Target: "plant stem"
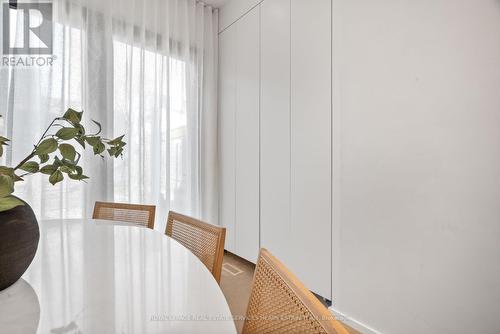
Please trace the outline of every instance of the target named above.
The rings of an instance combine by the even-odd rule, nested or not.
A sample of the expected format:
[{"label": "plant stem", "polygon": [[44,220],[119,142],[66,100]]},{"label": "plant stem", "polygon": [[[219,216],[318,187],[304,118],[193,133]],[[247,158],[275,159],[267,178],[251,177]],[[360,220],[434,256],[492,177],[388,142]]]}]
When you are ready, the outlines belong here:
[{"label": "plant stem", "polygon": [[15,167],[14,166],[14,171],[18,169],[24,164],[34,157],[35,155],[36,150],[38,146],[41,142],[46,136],[51,127],[53,126],[56,121],[60,119],[61,118],[55,118],[50,124],[45,131],[35,146],[32,152]]},{"label": "plant stem", "polygon": [[18,169],[32,158],[35,156],[35,150],[34,148],[33,152],[24,159],[15,167],[14,166],[14,171]]}]

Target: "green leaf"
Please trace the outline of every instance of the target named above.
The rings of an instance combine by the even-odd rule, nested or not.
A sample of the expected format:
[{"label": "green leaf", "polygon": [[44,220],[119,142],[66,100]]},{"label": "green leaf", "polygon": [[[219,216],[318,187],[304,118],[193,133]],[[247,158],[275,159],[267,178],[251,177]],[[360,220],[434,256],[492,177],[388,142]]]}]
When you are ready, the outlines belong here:
[{"label": "green leaf", "polygon": [[96,146],[97,144],[101,142],[101,141],[100,137],[96,136],[98,137],[87,137],[85,138],[88,144],[92,146]]},{"label": "green leaf", "polygon": [[4,137],[0,136],[0,158],[1,156],[2,158],[4,151],[3,145],[8,146],[7,142],[10,140]]},{"label": "green leaf", "polygon": [[85,131],[86,133],[84,126],[80,124],[77,124],[73,126],[78,130],[78,135],[85,135]]},{"label": "green leaf", "polygon": [[98,142],[94,147],[93,145],[93,150],[95,155],[101,154],[105,150],[105,146],[102,142]]},{"label": "green leaf", "polygon": [[58,169],[58,167],[53,165],[45,165],[47,166],[43,166],[40,170],[40,172],[44,174],[51,175]]},{"label": "green leaf", "polygon": [[83,115],[83,111],[79,112],[75,111],[80,121],[82,120]]},{"label": "green leaf", "polygon": [[57,150],[58,146],[58,141],[53,138],[48,138],[44,140],[37,146],[36,151],[36,155],[48,154],[52,153]]},{"label": "green leaf", "polygon": [[122,135],[108,142],[109,145],[117,145],[121,143],[122,143],[122,139],[123,139],[125,135]]},{"label": "green leaf", "polygon": [[113,157],[117,154],[115,153],[119,150],[115,147],[112,147],[107,150],[107,151],[110,157]]},{"label": "green leaf", "polygon": [[76,141],[84,148],[85,148],[85,140],[82,138],[75,138]]},{"label": "green leaf", "polygon": [[63,165],[64,165],[62,161],[59,159],[60,158],[56,156],[54,159],[53,165],[58,168],[59,167]]},{"label": "green leaf", "polygon": [[121,148],[117,148],[112,156],[116,158],[117,158],[122,155],[123,151],[123,149]]},{"label": "green leaf", "polygon": [[37,157],[40,159],[40,163],[42,163],[42,164],[48,161],[50,157],[49,156],[48,154],[42,154]]},{"label": "green leaf", "polygon": [[8,139],[0,136],[0,157],[3,156],[4,150],[3,146],[8,146],[8,143],[6,143],[10,140]]},{"label": "green leaf", "polygon": [[49,182],[53,185],[54,185],[60,182],[64,179],[64,177],[61,171],[57,170],[49,177]]},{"label": "green leaf", "polygon": [[77,112],[76,110],[69,108],[65,113],[63,116],[63,118],[69,121],[74,124],[79,124],[81,121],[83,112]]},{"label": "green leaf", "polygon": [[69,174],[68,176],[73,180],[77,180],[81,181],[82,180],[88,179],[90,178],[86,176],[82,174],[83,175],[75,174]]},{"label": "green leaf", "polygon": [[82,175],[83,173],[83,168],[79,166],[75,166],[75,171],[76,171],[78,175]]},{"label": "green leaf", "polygon": [[18,206],[24,205],[24,203],[20,200],[12,196],[8,196],[6,197],[0,198],[0,212],[6,211],[14,208]]},{"label": "green leaf", "polygon": [[14,192],[14,183],[13,178],[7,175],[0,175],[0,198],[7,196]]},{"label": "green leaf", "polygon": [[23,181],[24,180],[17,175],[16,175],[13,168],[11,168],[4,166],[0,166],[0,175],[5,175],[10,177],[15,182],[19,181]]},{"label": "green leaf", "polygon": [[71,167],[73,169],[75,168],[76,164],[76,162],[71,160],[65,159],[63,159],[62,162],[63,165]]},{"label": "green leaf", "polygon": [[9,167],[4,166],[0,166],[0,175],[5,175],[12,176],[14,173],[14,169]]},{"label": "green leaf", "polygon": [[64,127],[57,131],[56,136],[61,139],[64,140],[68,140],[73,139],[77,134],[78,136],[79,130],[76,128]]},{"label": "green leaf", "polygon": [[74,171],[75,170],[68,166],[61,166],[59,170],[64,173],[69,174],[73,173]]},{"label": "green leaf", "polygon": [[60,150],[62,157],[71,161],[74,161],[76,156],[76,151],[74,147],[72,145],[68,144],[60,144],[59,147],[59,152]]},{"label": "green leaf", "polygon": [[20,169],[30,173],[37,173],[39,170],[39,165],[37,162],[33,161],[28,161],[21,166]]}]

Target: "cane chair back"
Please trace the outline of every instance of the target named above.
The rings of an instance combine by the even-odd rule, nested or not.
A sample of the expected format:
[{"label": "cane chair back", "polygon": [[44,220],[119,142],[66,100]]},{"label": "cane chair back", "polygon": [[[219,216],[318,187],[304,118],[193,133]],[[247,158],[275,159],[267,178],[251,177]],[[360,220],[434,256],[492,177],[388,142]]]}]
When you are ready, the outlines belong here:
[{"label": "cane chair back", "polygon": [[218,283],[220,283],[220,279],[222,267],[226,229],[221,227],[212,225],[191,217],[171,211],[169,211],[167,226],[165,234],[176,240],[188,249],[201,260],[212,274]]},{"label": "cane chair back", "polygon": [[119,203],[100,202],[96,202],[94,207],[93,216],[94,219],[98,219],[131,223],[135,225],[139,225],[154,229],[155,213],[155,206],[151,205],[143,205]]},{"label": "cane chair back", "polygon": [[349,334],[348,332],[305,286],[277,259],[263,247],[260,252],[255,271],[252,289],[242,334],[285,333]]}]

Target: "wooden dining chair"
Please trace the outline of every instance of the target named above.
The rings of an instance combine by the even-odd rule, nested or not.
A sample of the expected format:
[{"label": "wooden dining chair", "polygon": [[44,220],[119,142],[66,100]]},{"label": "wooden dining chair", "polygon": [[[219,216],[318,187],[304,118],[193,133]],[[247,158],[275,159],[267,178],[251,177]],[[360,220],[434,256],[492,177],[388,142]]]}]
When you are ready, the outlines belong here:
[{"label": "wooden dining chair", "polygon": [[201,260],[212,274],[217,282],[220,283],[220,279],[222,267],[226,229],[221,227],[209,224],[191,217],[170,211],[168,216],[168,220],[166,230],[166,235],[176,240],[188,249]]},{"label": "wooden dining chair", "polygon": [[154,230],[155,214],[155,205],[143,205],[119,203],[101,202],[97,201],[95,204],[93,214],[93,219],[98,219],[116,221],[127,222],[147,227]]},{"label": "wooden dining chair", "polygon": [[253,284],[242,333],[246,334],[277,333],[316,333],[339,334],[348,334],[347,330],[335,318],[330,312],[285,266],[266,249],[261,248],[254,274]]}]

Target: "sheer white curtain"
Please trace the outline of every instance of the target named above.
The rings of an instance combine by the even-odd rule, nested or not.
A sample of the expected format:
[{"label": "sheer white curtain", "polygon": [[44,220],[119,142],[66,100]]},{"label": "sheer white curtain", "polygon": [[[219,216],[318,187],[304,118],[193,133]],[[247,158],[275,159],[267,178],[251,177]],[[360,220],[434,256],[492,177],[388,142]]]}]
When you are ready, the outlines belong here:
[{"label": "sheer white curtain", "polygon": [[56,58],[52,66],[24,68],[16,67],[0,67],[0,111],[4,116],[1,132],[12,139],[12,149],[6,156],[6,163],[15,163],[27,154],[48,123],[68,107],[84,110],[87,123],[92,119],[100,121],[107,136],[113,137],[124,133],[127,144],[123,159],[104,160],[94,157],[90,151],[85,155],[84,170],[91,178],[87,184],[66,181],[53,187],[45,180],[45,176],[35,176],[17,186],[16,194],[31,204],[40,219],[85,217],[90,215],[95,200],[157,204],[157,229],[163,229],[167,210],[175,210],[217,223],[217,154],[216,150],[217,130],[216,82],[217,64],[217,13],[212,8],[194,0],[80,0],[75,1],[54,1],[54,54]]}]

